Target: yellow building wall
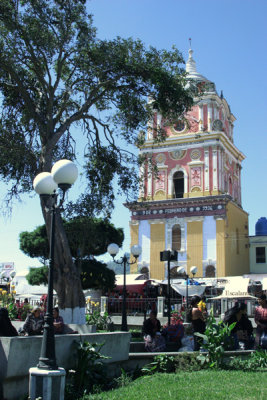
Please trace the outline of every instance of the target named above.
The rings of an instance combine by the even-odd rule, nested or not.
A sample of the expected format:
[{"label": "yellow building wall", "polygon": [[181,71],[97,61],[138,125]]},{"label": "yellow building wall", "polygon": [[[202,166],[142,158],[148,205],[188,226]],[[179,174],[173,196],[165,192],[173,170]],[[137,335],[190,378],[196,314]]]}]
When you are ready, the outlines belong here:
[{"label": "yellow building wall", "polygon": [[164,269],[165,263],[160,261],[160,252],[165,250],[165,223],[155,223],[151,224],[150,239],[150,278],[155,279],[164,280]]},{"label": "yellow building wall", "polygon": [[[131,223],[130,227],[131,243],[131,247],[134,245],[138,244],[138,238],[139,228],[139,224],[133,225]],[[130,265],[130,272],[133,273],[138,273],[138,267],[137,263]],[[134,259],[133,255],[132,257],[131,255],[131,261],[135,260]]]},{"label": "yellow building wall", "polygon": [[244,274],[249,273],[249,250],[248,227],[248,214],[237,206],[232,202],[228,202],[226,213],[227,217],[225,231],[225,276],[231,276],[240,275]]},{"label": "yellow building wall", "polygon": [[203,221],[193,221],[187,223],[187,272],[189,275],[191,266],[197,266],[198,268],[197,272],[196,277],[203,276],[202,260],[203,260]]},{"label": "yellow building wall", "polygon": [[225,245],[226,241],[225,240],[226,219],[217,219],[216,222],[216,273],[217,277],[222,277],[226,276],[225,273],[225,250],[226,252]]}]

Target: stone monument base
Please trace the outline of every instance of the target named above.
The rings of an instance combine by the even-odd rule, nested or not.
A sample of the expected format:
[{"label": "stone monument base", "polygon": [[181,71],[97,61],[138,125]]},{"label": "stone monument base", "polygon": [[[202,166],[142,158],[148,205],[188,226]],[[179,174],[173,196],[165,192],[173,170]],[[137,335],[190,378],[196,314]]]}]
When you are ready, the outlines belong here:
[{"label": "stone monument base", "polygon": [[30,377],[29,384],[29,399],[34,400],[38,398],[42,398],[42,400],[64,400],[65,380],[66,372],[64,368],[58,368],[58,370],[45,370],[34,367],[35,368],[30,368],[29,373]]}]

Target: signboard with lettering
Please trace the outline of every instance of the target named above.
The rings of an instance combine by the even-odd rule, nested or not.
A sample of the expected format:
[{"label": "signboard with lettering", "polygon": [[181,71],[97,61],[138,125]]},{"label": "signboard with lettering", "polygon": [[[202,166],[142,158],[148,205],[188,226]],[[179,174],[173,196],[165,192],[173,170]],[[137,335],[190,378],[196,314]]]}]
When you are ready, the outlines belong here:
[{"label": "signboard with lettering", "polygon": [[132,219],[147,218],[160,218],[168,216],[168,218],[171,214],[184,216],[205,215],[225,215],[225,204],[215,204],[217,205],[212,204],[213,205],[204,205],[184,207],[162,208],[137,210],[132,212]]},{"label": "signboard with lettering", "polygon": [[3,272],[5,272],[5,276],[8,277],[9,277],[11,272],[15,269],[14,264],[14,262],[2,262],[4,263],[0,263],[0,273]]}]

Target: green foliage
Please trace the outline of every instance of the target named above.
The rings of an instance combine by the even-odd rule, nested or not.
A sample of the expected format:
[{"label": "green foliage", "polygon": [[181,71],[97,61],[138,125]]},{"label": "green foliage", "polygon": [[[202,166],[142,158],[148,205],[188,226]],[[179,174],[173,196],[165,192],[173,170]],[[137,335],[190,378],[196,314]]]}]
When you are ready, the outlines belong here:
[{"label": "green foliage", "polygon": [[45,224],[41,226],[39,226],[31,232],[24,231],[20,233],[19,238],[20,246],[20,250],[28,256],[32,258],[39,258],[44,265],[49,256],[49,246]]},{"label": "green foliage", "polygon": [[[115,228],[113,224],[106,219],[82,217],[63,222],[69,242],[72,257],[76,259],[76,264],[81,273],[81,281],[83,289],[93,288],[107,291],[114,288],[115,284],[115,276],[114,272],[107,268],[105,263],[87,257],[94,255],[95,256],[105,253],[109,243],[114,242],[121,246],[124,238],[123,230],[120,228]],[[20,235],[20,249],[27,255],[31,257],[38,257],[44,264],[49,256],[49,244],[45,225],[37,227],[33,232],[22,232]],[[47,284],[48,276],[48,268],[46,266],[38,268],[31,268],[27,278],[28,282],[33,285]]]},{"label": "green foliage", "polygon": [[164,399],[199,400],[210,399],[223,400],[227,399],[232,400],[265,400],[267,393],[267,383],[264,373],[253,373],[241,371],[236,371],[214,370],[208,369],[208,370],[167,374],[162,373],[149,376],[144,376],[123,387],[110,391],[83,397],[83,400],[136,400],[140,399],[147,400]]},{"label": "green foliage", "polygon": [[143,337],[142,330],[138,329],[129,329],[129,331],[131,334],[131,339],[136,338],[137,340],[137,338],[141,340],[143,339]]},{"label": "green foliage", "polygon": [[[105,253],[109,244],[114,242],[121,246],[124,239],[123,228],[116,228],[108,219],[85,217],[78,217],[67,220],[64,220],[63,223],[67,236],[71,252],[73,258],[82,259],[89,256],[98,256]],[[49,244],[45,225],[41,225],[31,232],[21,232],[19,237],[20,243],[20,250],[30,257],[41,259],[44,265],[49,256]]]},{"label": "green foliage", "polygon": [[100,289],[105,292],[111,290],[115,287],[115,272],[107,268],[106,264],[103,263],[94,259],[92,260],[81,260],[81,280],[83,289]]},{"label": "green foliage", "polygon": [[198,358],[202,365],[208,363],[209,367],[214,368],[219,368],[223,363],[224,352],[228,348],[231,343],[230,337],[232,329],[234,328],[236,323],[234,323],[229,326],[225,324],[221,321],[217,323],[215,319],[212,310],[207,321],[205,333],[203,334],[199,333],[195,333],[196,336],[203,338],[202,348],[208,352],[207,354],[200,354]]},{"label": "green foliage", "polygon": [[[85,0],[0,0],[0,92],[1,101],[0,136],[0,178],[7,186],[4,212],[12,207],[12,201],[33,190],[32,182],[37,173],[50,171],[54,162],[60,159],[80,160],[82,180],[80,196],[65,208],[67,217],[88,216],[103,216],[110,217],[116,196],[123,192],[129,200],[136,196],[139,181],[138,172],[140,164],[146,162],[146,158],[136,157],[133,145],[141,146],[143,142],[139,135],[140,130],[145,131],[156,110],[160,110],[165,121],[175,119],[191,108],[193,101],[193,94],[186,79],[186,74],[182,66],[184,60],[177,48],[170,51],[148,48],[139,40],[116,38],[112,40],[102,40],[97,37],[92,15],[88,14]],[[64,308],[84,305],[83,293],[62,227],[58,224],[61,230],[56,237],[56,246],[62,250],[56,252],[55,270],[62,268],[61,274],[55,274],[55,287],[58,292],[59,304]],[[48,200],[42,199],[41,208],[48,228],[50,221],[46,207]],[[155,128],[155,141],[163,141],[166,135],[165,130]],[[67,283],[59,290],[58,276]]]},{"label": "green foliage", "polygon": [[101,316],[100,311],[96,310],[92,312],[94,313],[86,314],[86,324],[91,325],[96,325],[97,330],[104,330],[109,331],[113,330],[114,328],[112,330],[113,325],[111,318],[109,317],[107,312],[106,312],[102,315]]},{"label": "green foliage", "polygon": [[114,379],[114,381],[117,387],[124,387],[128,385],[132,382],[132,378],[122,367],[121,370],[121,375],[117,378]]},{"label": "green foliage", "polygon": [[15,320],[16,319],[18,315],[18,311],[14,301],[10,302],[9,302],[6,307],[8,311],[9,317],[11,320]]},{"label": "green foliage", "polygon": [[198,371],[203,369],[203,365],[201,365],[198,358],[199,356],[196,352],[194,353],[189,353],[185,352],[187,353],[180,353],[175,359],[176,371],[177,373],[183,371]]},{"label": "green foliage", "polygon": [[150,375],[159,372],[169,373],[174,372],[176,368],[175,365],[175,357],[167,355],[168,354],[158,354],[160,355],[155,356],[153,362],[147,365],[142,368],[142,373]]},{"label": "green foliage", "polygon": [[26,278],[30,285],[38,285],[38,286],[43,284],[46,285],[48,284],[48,267],[46,266],[42,266],[44,267],[33,268],[31,267],[28,274],[27,273]]},{"label": "green foliage", "polygon": [[87,217],[77,217],[64,221],[64,226],[68,239],[72,256],[77,259],[77,250],[79,250],[79,258],[83,259],[85,257],[92,256],[98,256],[106,253],[108,245],[111,243],[116,243],[120,248],[124,239],[123,228],[116,228],[108,219]]},{"label": "green foliage", "polygon": [[250,355],[247,359],[243,359],[240,357],[233,357],[228,367],[231,369],[246,371],[258,371],[262,370],[267,371],[267,351],[265,350],[258,350],[254,352],[250,354]]},{"label": "green foliage", "polygon": [[76,366],[75,370],[69,370],[66,388],[66,392],[65,396],[66,400],[71,400],[74,398],[78,398],[83,395],[90,392],[99,390],[96,388],[102,387],[103,389],[106,385],[106,370],[103,364],[102,360],[109,358],[99,353],[104,344],[91,344],[87,341],[78,343],[77,344],[77,354],[75,358],[76,362]]},{"label": "green foliage", "polygon": [[[84,190],[77,202],[70,204],[69,211],[75,215],[91,215],[103,212],[110,216],[116,191],[113,179],[118,178],[119,189],[126,193],[135,188],[138,180],[135,173],[136,157],[129,153],[127,145],[142,142],[138,135],[139,130],[145,130],[154,110],[160,110],[164,118],[170,120],[178,117],[192,106],[192,90],[187,87],[184,70],[181,66],[183,59],[177,48],[170,51],[148,48],[139,40],[117,38],[113,40],[101,40],[97,38],[92,16],[87,14],[85,1],[73,0],[0,0],[0,90],[2,102],[2,110],[0,124],[0,170],[3,181],[9,183],[8,200],[32,189],[32,180],[38,172],[50,170],[52,162],[60,158],[76,159],[78,150],[75,145],[83,135],[85,144],[84,175],[88,180],[88,184],[83,185]],[[163,140],[165,132],[159,130],[157,140]],[[124,145],[119,146],[116,135],[123,139]],[[147,96],[154,100],[147,104]],[[72,129],[75,125],[81,129]]]}]

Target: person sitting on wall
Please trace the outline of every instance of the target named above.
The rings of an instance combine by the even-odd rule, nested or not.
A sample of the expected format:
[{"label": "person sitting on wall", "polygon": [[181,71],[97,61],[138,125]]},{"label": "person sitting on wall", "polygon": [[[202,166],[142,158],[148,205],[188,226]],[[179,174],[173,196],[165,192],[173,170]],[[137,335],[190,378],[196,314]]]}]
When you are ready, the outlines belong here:
[{"label": "person sitting on wall", "polygon": [[41,335],[43,332],[44,319],[42,315],[41,317],[40,311],[41,311],[39,307],[34,307],[31,313],[27,318],[20,333],[26,335],[24,336]]},{"label": "person sitting on wall", "polygon": [[161,334],[160,329],[161,331],[161,326],[160,321],[155,317],[157,317],[157,313],[155,311],[151,311],[148,319],[144,321],[143,327],[143,331],[145,343],[145,349],[148,351],[153,352],[164,351],[166,347],[166,343],[164,338]]},{"label": "person sitting on wall", "polygon": [[5,336],[9,337],[18,336],[18,333],[14,326],[13,326],[11,322],[8,314],[8,310],[5,308],[0,308],[0,336]]},{"label": "person sitting on wall", "polygon": [[170,343],[175,344],[176,350],[174,351],[177,351],[181,346],[181,339],[183,338],[184,334],[184,329],[183,322],[178,313],[172,313],[170,321],[170,325],[166,324],[163,329],[162,334],[166,339],[167,343]]},{"label": "person sitting on wall", "polygon": [[59,311],[58,307],[54,307],[53,310],[53,320],[54,330],[55,334],[62,334],[64,329],[64,323],[63,318],[59,315]]},{"label": "person sitting on wall", "polygon": [[225,316],[223,321],[226,325],[231,326],[234,322],[235,324],[234,328],[231,331],[231,338],[232,336],[234,342],[233,345],[233,349],[236,350],[239,348],[239,340],[237,332],[242,329],[240,325],[239,325],[242,317],[245,313],[246,315],[247,307],[245,303],[238,304],[238,302],[237,302],[234,307],[226,311]]},{"label": "person sitting on wall", "polygon": [[258,302],[259,300],[259,305],[255,310],[255,322],[257,326],[256,329],[256,336],[255,345],[257,346],[261,346],[261,337],[263,334],[267,334],[267,303],[266,296],[267,295],[263,294],[259,297]]},{"label": "person sitting on wall", "polygon": [[242,314],[241,318],[237,325],[237,335],[239,342],[240,344],[240,342],[244,344],[244,349],[246,350],[253,349],[255,340],[253,333],[253,328],[252,324],[247,315],[247,306],[246,308],[246,312]]}]

